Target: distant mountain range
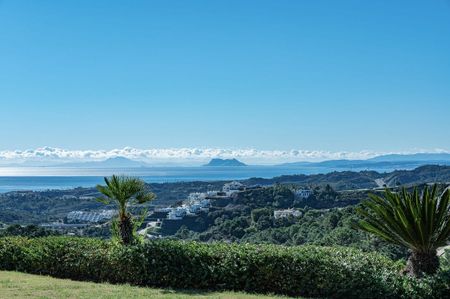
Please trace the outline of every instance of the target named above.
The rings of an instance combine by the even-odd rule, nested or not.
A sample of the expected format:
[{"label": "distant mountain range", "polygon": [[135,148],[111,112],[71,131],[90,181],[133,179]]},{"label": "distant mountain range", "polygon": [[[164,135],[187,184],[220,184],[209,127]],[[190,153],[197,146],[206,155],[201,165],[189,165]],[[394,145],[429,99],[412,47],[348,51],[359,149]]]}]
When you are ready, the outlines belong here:
[{"label": "distant mountain range", "polygon": [[397,154],[383,155],[372,158],[367,161],[385,162],[394,161],[398,162],[401,161],[414,161],[419,162],[417,161],[434,162],[432,161],[439,162],[450,162],[450,153],[417,153],[415,154],[406,154],[408,155]]},{"label": "distant mountain range", "polygon": [[216,159],[212,159],[209,163],[204,165],[204,166],[211,167],[209,166],[221,167],[240,166],[247,166],[247,165],[236,159],[224,159],[214,158]]},{"label": "distant mountain range", "polygon": [[368,170],[376,168],[378,169],[382,168],[395,169],[411,169],[425,165],[431,164],[442,165],[450,165],[450,154],[444,153],[422,153],[418,154],[411,154],[405,155],[399,154],[383,155],[365,160],[331,160],[319,162],[298,162],[281,164],[280,166],[310,168],[323,168],[346,169],[366,169]]},{"label": "distant mountain range", "polygon": [[[115,157],[100,161],[96,161],[73,163],[66,163],[58,165],[58,167],[83,168],[129,168],[150,167],[155,166],[141,161],[132,160],[124,157]],[[209,163],[203,166],[215,166],[219,167],[232,166],[245,166],[247,165],[241,162],[236,159],[212,159]]]},{"label": "distant mountain range", "polygon": [[132,160],[124,157],[115,157],[100,161],[79,162],[77,163],[65,163],[56,166],[61,167],[86,168],[130,168],[145,167],[149,167],[152,165],[149,165],[144,162]]},{"label": "distant mountain range", "polygon": [[[450,153],[419,153],[417,154],[397,154],[383,155],[365,160],[330,160],[319,162],[298,162],[278,164],[272,166],[279,167],[298,168],[300,173],[304,169],[307,173],[316,172],[324,172],[348,170],[356,170],[354,171],[364,170],[391,171],[397,169],[413,169],[425,165],[450,165]],[[141,161],[134,160],[120,156],[100,161],[74,162],[66,163],[59,163],[53,162],[50,164],[46,164],[42,161],[30,161],[22,163],[16,163],[7,165],[3,164],[2,167],[27,167],[34,166],[80,168],[134,168],[164,166],[184,166],[181,164],[168,164],[164,165],[158,164],[152,164]],[[247,166],[248,165],[236,159],[226,159],[214,158],[202,166],[227,167]]]}]

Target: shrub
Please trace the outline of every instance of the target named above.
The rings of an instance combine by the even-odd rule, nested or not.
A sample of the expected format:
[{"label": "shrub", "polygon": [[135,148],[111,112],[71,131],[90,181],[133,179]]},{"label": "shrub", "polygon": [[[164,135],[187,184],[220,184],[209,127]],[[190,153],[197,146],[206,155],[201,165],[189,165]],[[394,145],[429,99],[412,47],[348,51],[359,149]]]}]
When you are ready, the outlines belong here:
[{"label": "shrub", "polygon": [[401,275],[398,271],[403,267],[378,254],[367,254],[355,249],[340,247],[324,247],[314,246],[288,247],[273,245],[244,245],[219,243],[211,244],[165,240],[155,241],[129,246],[120,246],[104,241],[86,238],[52,237],[29,239],[17,238],[0,238],[0,269],[21,271],[58,277],[101,282],[124,283],[147,286],[182,288],[242,290],[252,292],[334,298],[438,298],[448,291],[447,280],[437,275],[419,279]]}]

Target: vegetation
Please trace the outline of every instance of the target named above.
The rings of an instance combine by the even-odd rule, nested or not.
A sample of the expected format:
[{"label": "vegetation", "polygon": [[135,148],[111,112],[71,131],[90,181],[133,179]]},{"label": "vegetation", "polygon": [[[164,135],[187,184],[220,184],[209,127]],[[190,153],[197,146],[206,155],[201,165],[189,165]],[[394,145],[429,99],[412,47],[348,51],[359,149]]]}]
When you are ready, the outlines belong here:
[{"label": "vegetation", "polygon": [[[264,185],[277,184],[293,184],[303,186],[318,186],[322,187],[329,184],[335,191],[352,190],[348,192],[339,192],[339,196],[332,200],[324,198],[319,200],[315,199],[303,204],[315,208],[325,208],[340,207],[357,204],[359,200],[366,197],[353,189],[376,188],[375,179],[382,179],[389,186],[396,186],[400,184],[421,184],[429,182],[450,182],[450,166],[424,166],[410,171],[396,171],[389,173],[379,173],[371,171],[353,172],[335,172],[327,174],[311,175],[296,175],[282,176],[269,179],[255,178],[242,181],[248,185],[260,184]],[[100,196],[95,188],[76,188],[69,190],[48,190],[36,192],[24,192],[20,194],[13,192],[0,194],[0,222],[8,224],[15,224],[26,225],[57,221],[66,217],[67,213],[76,210],[90,210],[113,209],[113,205],[106,207],[92,197]],[[148,188],[157,195],[157,199],[139,206],[143,208],[148,208],[152,206],[167,207],[187,198],[188,194],[192,192],[205,192],[209,190],[219,190],[223,185],[225,181],[215,181],[211,182],[187,182],[155,183],[147,184]],[[75,200],[71,196],[77,197]]]},{"label": "vegetation", "polygon": [[[258,205],[242,205],[228,206],[223,209],[212,210],[197,217],[207,228],[197,229],[196,223],[191,225],[187,222],[179,229],[174,238],[186,240],[193,240],[205,242],[220,241],[261,244],[275,244],[292,246],[310,244],[326,246],[347,246],[361,249],[367,252],[376,251],[396,260],[407,258],[407,250],[397,245],[392,245],[376,237],[354,229],[353,224],[361,220],[355,211],[355,207],[351,206],[343,208],[323,209],[315,209],[305,208],[299,209],[303,214],[299,217],[289,217],[278,219],[274,218],[274,208],[268,195],[262,204],[263,208]],[[277,197],[281,193],[275,193]]]},{"label": "vegetation", "polygon": [[342,247],[322,247],[312,246],[290,247],[271,245],[245,245],[218,243],[212,244],[172,241],[168,240],[147,242],[130,246],[123,246],[96,239],[60,237],[28,238],[15,238],[0,238],[0,270],[12,270],[72,279],[98,282],[125,283],[143,286],[180,288],[185,289],[229,290],[263,293],[273,293],[294,296],[345,298],[448,298],[449,293],[448,278],[441,274],[420,279],[402,275],[399,271],[402,265],[380,255]]},{"label": "vegetation", "polygon": [[121,176],[114,175],[110,178],[104,178],[106,185],[107,186],[97,185],[98,191],[106,197],[99,198],[99,201],[109,204],[112,201],[118,205],[118,224],[117,222],[118,231],[122,244],[127,245],[132,244],[136,236],[134,236],[136,227],[132,215],[127,210],[127,205],[133,202],[139,203],[139,204],[147,202],[154,199],[155,195],[147,190],[145,183],[141,180],[133,177]]},{"label": "vegetation", "polygon": [[324,185],[328,184],[338,191],[354,189],[371,189],[379,187],[375,180],[379,179],[383,180],[386,187],[396,187],[400,185],[409,186],[427,183],[432,183],[439,182],[444,183],[450,181],[450,166],[430,165],[425,165],[412,170],[398,170],[386,173],[381,173],[374,171],[362,171],[358,172],[350,171],[331,172],[326,174],[304,175],[305,174],[293,175],[284,175],[268,179],[258,178],[254,178],[244,181],[248,184],[260,184],[265,185],[279,183],[290,183],[306,185]]},{"label": "vegetation", "polygon": [[138,287],[127,285],[115,285],[104,283],[104,284],[85,282],[81,282],[64,279],[58,279],[49,277],[33,275],[15,272],[0,271],[0,298],[70,298],[87,299],[96,298],[101,299],[124,298],[137,298],[178,299],[199,298],[234,299],[281,298],[283,297],[254,295],[235,292],[209,292],[193,290],[158,289]]},{"label": "vegetation", "polygon": [[[77,188],[69,190],[52,190],[16,193],[18,192],[0,193],[0,222],[7,224],[18,224],[22,225],[46,223],[60,220],[65,218],[68,213],[75,210],[80,210],[93,211],[105,209],[114,209],[114,204],[106,206],[94,198],[101,196],[95,187],[93,188]],[[219,181],[213,182],[185,182],[157,183],[145,184],[157,197],[152,201],[142,204],[136,207],[149,209],[152,206],[166,207],[176,203],[187,198],[188,194],[192,192],[205,192],[209,190],[216,190],[221,188],[225,182]]]},{"label": "vegetation", "polygon": [[407,265],[406,271],[412,275],[419,276],[436,273],[439,267],[439,260],[437,256],[437,248],[447,245],[450,235],[450,192],[448,187],[440,197],[437,193],[437,186],[435,185],[431,190],[426,186],[421,194],[417,187],[410,193],[404,188],[399,193],[393,193],[387,189],[384,198],[376,195],[371,195],[369,200],[362,203],[366,210],[361,208],[357,210],[364,218],[359,224],[360,228],[377,236],[389,242],[409,248],[412,252]]},{"label": "vegetation", "polygon": [[[261,293],[275,293],[283,295],[342,298],[450,298],[450,255],[446,254],[441,258],[443,262],[440,268],[436,250],[447,243],[450,233],[450,193],[448,189],[438,197],[438,186],[431,188],[421,186],[412,190],[400,189],[370,194],[370,200],[363,201],[362,206],[354,206],[369,195],[369,190],[337,191],[330,184],[308,185],[314,192],[309,198],[300,198],[291,191],[300,186],[292,182],[239,192],[228,198],[214,200],[211,208],[194,216],[186,216],[181,220],[169,222],[173,224],[172,231],[163,225],[157,232],[188,241],[165,240],[137,243],[136,229],[140,222],[133,216],[141,203],[147,203],[156,197],[141,180],[122,176],[105,177],[106,186],[96,186],[103,196],[100,201],[119,208],[119,217],[113,224],[119,243],[86,238],[46,237],[55,233],[36,226],[2,225],[0,236],[26,236],[30,238],[0,238],[0,270],[13,270],[95,282],[126,283],[143,286],[217,290],[238,290]],[[107,237],[108,222],[85,230],[90,236]],[[275,219],[274,211],[289,208],[297,209],[297,215]],[[182,192],[193,191],[199,186],[195,182]],[[202,188],[216,188],[215,183],[209,186],[199,182]],[[300,246],[260,245],[265,243],[287,245],[314,245]],[[23,197],[14,199],[18,205],[22,204]],[[195,243],[190,240],[204,241],[210,244]],[[400,273],[405,267],[410,276]],[[351,182],[357,184],[359,178],[355,176]],[[359,223],[360,230],[355,230],[354,223]],[[366,179],[374,173],[366,172]],[[334,173],[338,178],[344,173]],[[213,243],[217,241],[232,243]]]},{"label": "vegetation", "polygon": [[15,224],[17,225],[10,225],[3,229],[0,229],[0,237],[7,236],[14,236],[35,237],[39,237],[57,235],[59,234],[56,231],[43,228],[36,225],[31,225],[23,226],[19,225]]}]

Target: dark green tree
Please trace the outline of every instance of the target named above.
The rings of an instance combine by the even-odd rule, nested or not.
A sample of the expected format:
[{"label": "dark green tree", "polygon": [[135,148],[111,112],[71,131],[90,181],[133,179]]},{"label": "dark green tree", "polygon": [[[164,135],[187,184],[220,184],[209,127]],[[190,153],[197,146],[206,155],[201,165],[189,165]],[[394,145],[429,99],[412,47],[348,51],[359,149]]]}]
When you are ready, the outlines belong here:
[{"label": "dark green tree", "polygon": [[364,219],[358,223],[359,228],[375,235],[389,242],[409,248],[411,252],[405,271],[411,275],[418,277],[423,275],[436,273],[439,267],[439,260],[437,256],[437,249],[446,245],[450,235],[450,192],[448,187],[439,197],[436,184],[432,189],[426,186],[421,193],[416,186],[412,192],[408,192],[404,187],[398,194],[386,189],[384,197],[371,194],[368,200],[362,202],[362,207],[356,210]]},{"label": "dark green tree", "polygon": [[118,207],[118,216],[117,223],[118,233],[122,244],[127,245],[133,243],[134,239],[134,227],[133,218],[130,212],[128,212],[127,207],[129,204],[136,203],[141,204],[152,200],[157,196],[148,190],[144,182],[140,179],[132,177],[114,175],[110,178],[104,178],[106,185],[107,186],[97,185],[97,190],[105,196],[97,200],[107,204],[114,201]]},{"label": "dark green tree", "polygon": [[269,218],[272,214],[272,212],[270,209],[264,208],[260,208],[258,209],[253,209],[251,212],[251,217],[252,223],[257,223],[260,217],[261,218],[263,216],[268,216]]}]

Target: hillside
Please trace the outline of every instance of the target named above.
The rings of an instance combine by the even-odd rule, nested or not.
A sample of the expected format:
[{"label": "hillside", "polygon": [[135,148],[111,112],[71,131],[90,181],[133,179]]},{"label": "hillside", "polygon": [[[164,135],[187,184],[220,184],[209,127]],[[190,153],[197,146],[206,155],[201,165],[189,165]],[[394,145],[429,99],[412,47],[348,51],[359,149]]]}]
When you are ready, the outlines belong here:
[{"label": "hillside", "polygon": [[287,175],[276,177],[269,179],[257,178],[253,178],[243,181],[247,184],[257,184],[268,185],[276,183],[291,183],[309,185],[321,185],[328,184],[337,190],[360,189],[367,189],[381,187],[379,182],[384,182],[389,187],[393,187],[401,185],[410,185],[428,183],[446,183],[450,182],[450,166],[429,165],[425,165],[412,170],[397,170],[392,172],[382,173],[374,171],[362,171],[358,172],[350,171],[336,171],[325,174],[306,175],[302,174],[296,175]]},{"label": "hillside", "polygon": [[388,186],[409,185],[413,185],[417,184],[438,182],[445,183],[450,183],[450,166],[426,165],[428,166],[423,166],[410,171],[400,170],[389,173],[383,175],[383,179]]},{"label": "hillside", "polygon": [[[276,184],[293,184],[308,187],[323,187],[329,184],[335,191],[381,188],[385,184],[391,187],[402,185],[410,186],[416,184],[440,182],[445,183],[450,182],[450,166],[425,166],[409,171],[396,171],[388,173],[380,173],[372,171],[353,172],[349,171],[312,175],[286,175],[269,179],[253,178],[241,181],[248,186],[259,184],[265,186]],[[19,193],[11,192],[0,195],[0,222],[24,224],[35,224],[57,220],[63,218],[69,212],[75,210],[93,210],[110,208],[95,200],[96,188],[78,188],[70,190],[54,190],[37,192]],[[157,199],[145,207],[154,206],[164,207],[175,204],[185,199],[191,192],[205,192],[209,190],[218,190],[222,188],[224,181],[214,181],[210,182],[189,182],[155,183],[149,184],[150,189],[157,194]],[[323,206],[323,202],[309,203],[308,206],[325,207],[341,206],[356,202],[362,197],[352,198],[355,195],[348,195],[344,201],[340,199],[326,204],[329,206]],[[74,201],[73,196],[79,198]]]},{"label": "hillside", "polygon": [[[115,206],[106,206],[95,199],[98,194],[95,188],[78,188],[70,190],[54,190],[16,193],[18,192],[12,192],[0,194],[0,222],[11,224],[38,224],[44,222],[51,222],[65,217],[68,212],[75,210],[95,210],[112,208]],[[218,182],[187,182],[165,183],[155,183],[149,184],[151,190],[157,195],[157,199],[142,207],[156,206],[165,207],[186,199],[189,193],[194,192],[206,192],[207,190],[220,188],[224,182],[216,181]]]}]

